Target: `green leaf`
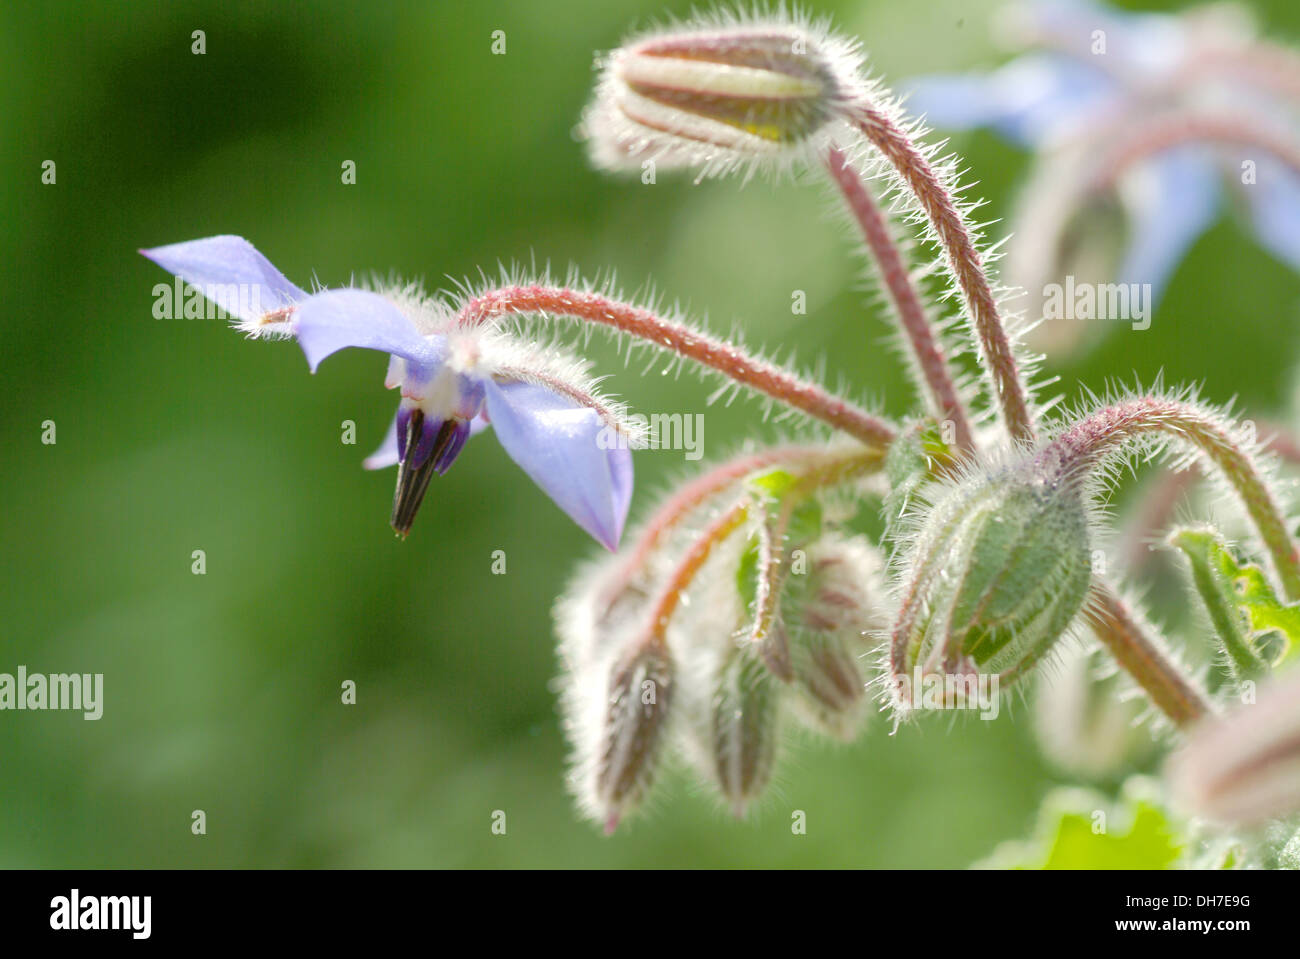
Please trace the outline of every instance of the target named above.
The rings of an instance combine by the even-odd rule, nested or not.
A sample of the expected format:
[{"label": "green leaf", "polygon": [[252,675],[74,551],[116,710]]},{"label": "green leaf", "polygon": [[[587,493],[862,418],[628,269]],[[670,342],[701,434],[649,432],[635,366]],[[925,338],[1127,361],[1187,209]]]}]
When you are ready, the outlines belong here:
[{"label": "green leaf", "polygon": [[1011,869],[1173,869],[1190,842],[1140,779],[1129,783],[1122,798],[1115,804],[1093,792],[1075,789],[1059,789],[1048,794],[1040,810],[1039,824],[1033,839],[1004,843],[979,867]]},{"label": "green leaf", "polygon": [[[747,484],[758,496],[764,514],[763,523],[774,524],[787,496],[800,494],[794,491],[799,478],[786,470],[772,469],[750,478]],[[786,534],[786,542],[793,548],[799,548],[821,536],[823,521],[822,505],[816,497],[808,497],[793,508]],[[736,569],[736,584],[743,602],[748,608],[754,604],[758,586],[760,545],[757,533],[750,536]],[[763,576],[771,571],[762,571]]]},{"label": "green leaf", "polygon": [[[1170,534],[1169,542],[1182,551],[1189,561],[1194,585],[1204,604],[1236,675],[1242,679],[1254,678],[1291,659],[1300,657],[1300,604],[1288,604],[1280,600],[1262,569],[1256,565],[1239,563],[1217,534],[1207,529],[1179,529]],[[1274,631],[1283,639],[1280,650],[1272,651],[1262,640]]]}]

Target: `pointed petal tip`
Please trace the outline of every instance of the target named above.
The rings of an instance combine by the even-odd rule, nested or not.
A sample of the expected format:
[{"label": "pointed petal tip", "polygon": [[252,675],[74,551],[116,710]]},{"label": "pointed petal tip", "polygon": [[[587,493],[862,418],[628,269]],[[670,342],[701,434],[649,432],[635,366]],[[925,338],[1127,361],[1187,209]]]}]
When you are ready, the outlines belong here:
[{"label": "pointed petal tip", "polygon": [[614,834],[620,822],[620,814],[617,812],[612,812],[606,819],[604,825],[604,835],[608,837]]}]

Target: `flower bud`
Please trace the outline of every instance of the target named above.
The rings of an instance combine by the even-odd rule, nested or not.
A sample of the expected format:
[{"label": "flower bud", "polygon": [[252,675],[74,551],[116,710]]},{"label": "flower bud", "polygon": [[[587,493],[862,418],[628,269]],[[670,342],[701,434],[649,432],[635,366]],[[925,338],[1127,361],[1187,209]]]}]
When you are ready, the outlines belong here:
[{"label": "flower bud", "polygon": [[861,729],[869,704],[860,654],[854,652],[843,636],[814,630],[804,630],[796,634],[791,643],[797,693],[795,703],[798,715],[805,725],[816,731],[845,742],[853,740]]},{"label": "flower bud", "polygon": [[595,759],[593,792],[589,804],[601,814],[607,833],[612,832],[627,811],[639,804],[652,785],[662,751],[664,732],[673,685],[673,664],[660,644],[641,644],[617,661],[610,674],[603,727]]},{"label": "flower bud", "polygon": [[911,685],[918,674],[940,673],[969,678],[990,675],[1005,683],[1028,669],[1063,635],[1083,606],[1091,580],[1088,513],[1079,484],[1066,473],[1035,460],[988,474],[971,473],[936,485],[931,507],[918,521],[903,571],[902,602],[891,636],[890,669],[900,706],[911,701]]},{"label": "flower bud", "polygon": [[711,24],[698,20],[679,29],[651,35],[629,43],[605,58],[594,101],[585,117],[584,127],[596,164],[608,168],[640,167],[646,159],[664,166],[703,165],[707,174],[728,171],[743,163],[778,157],[810,142],[844,112],[857,87],[860,59],[855,45],[815,30],[779,20],[739,24]]},{"label": "flower bud", "polygon": [[869,705],[863,659],[869,647],[865,637],[883,625],[879,612],[871,603],[870,588],[876,581],[877,563],[869,548],[859,540],[844,540],[828,537],[813,547],[806,586],[788,620],[797,715],[808,727],[842,741],[850,741],[859,733]]},{"label": "flower bud", "polygon": [[1225,716],[1212,718],[1200,724],[1183,747],[1172,757],[1166,770],[1175,796],[1192,813],[1220,822],[1251,825],[1300,812],[1300,672],[1292,672],[1262,688],[1256,703],[1241,705]]},{"label": "flower bud", "polygon": [[1099,649],[1066,643],[1053,660],[1052,669],[1037,674],[1034,701],[1034,730],[1041,750],[1052,763],[1072,776],[1093,781],[1118,777],[1142,759],[1153,745],[1149,731],[1138,722],[1147,705],[1142,697],[1125,694],[1126,678]]},{"label": "flower bud", "polygon": [[751,802],[759,797],[768,785],[775,767],[780,736],[781,686],[753,647],[729,650],[722,662],[715,682],[708,727],[708,771],[738,818],[743,817]]}]

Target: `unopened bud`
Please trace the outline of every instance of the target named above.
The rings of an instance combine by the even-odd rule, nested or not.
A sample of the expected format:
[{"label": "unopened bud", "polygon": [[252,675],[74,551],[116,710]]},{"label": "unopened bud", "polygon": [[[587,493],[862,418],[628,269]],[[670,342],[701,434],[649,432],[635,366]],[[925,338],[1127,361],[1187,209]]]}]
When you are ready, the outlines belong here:
[{"label": "unopened bud", "polygon": [[917,525],[903,582],[903,601],[892,633],[890,663],[898,703],[911,701],[910,685],[915,675],[991,676],[1005,684],[1025,672],[1064,634],[1082,608],[1091,580],[1088,514],[1079,484],[1055,464],[1043,464],[1035,460],[988,474],[971,474],[940,484],[932,506]]},{"label": "unopened bud", "polygon": [[817,731],[843,741],[852,741],[860,730],[867,711],[868,699],[860,654],[853,651],[843,636],[814,630],[797,631],[791,643],[795,674],[796,706],[799,717],[809,726]]},{"label": "unopened bud", "polygon": [[1237,707],[1232,713],[1204,721],[1171,759],[1167,771],[1175,795],[1188,810],[1200,816],[1223,823],[1258,824],[1300,811],[1300,672],[1292,672],[1262,689],[1255,703]]},{"label": "unopened bud", "polygon": [[772,22],[720,25],[698,21],[668,32],[657,33],[623,46],[605,58],[594,101],[583,124],[598,165],[611,168],[638,166],[647,158],[665,166],[702,165],[707,173],[725,172],[741,164],[784,155],[809,143],[844,113],[858,90],[860,57],[854,44],[776,18]]},{"label": "unopened bud", "polygon": [[770,782],[775,766],[780,737],[781,685],[751,647],[731,650],[721,665],[714,687],[709,724],[708,763],[710,773],[737,817],[743,817],[752,802],[760,796]]},{"label": "unopened bud", "polygon": [[813,547],[807,587],[789,621],[796,711],[805,724],[817,731],[843,741],[853,740],[860,730],[869,706],[863,658],[869,646],[868,635],[883,624],[870,596],[878,564],[873,553],[861,541],[827,538]]},{"label": "unopened bud", "polygon": [[659,644],[642,644],[617,662],[609,678],[606,712],[596,761],[593,804],[600,812],[607,832],[612,832],[624,815],[642,800],[653,782],[665,737],[664,733],[673,685],[673,666],[666,652]]},{"label": "unopened bud", "polygon": [[1037,678],[1034,702],[1034,728],[1041,750],[1057,767],[1074,776],[1091,780],[1115,778],[1146,756],[1152,743],[1151,735],[1138,721],[1146,706],[1144,699],[1124,690],[1125,677],[1099,650],[1067,643],[1055,656],[1051,669],[1042,671]]}]

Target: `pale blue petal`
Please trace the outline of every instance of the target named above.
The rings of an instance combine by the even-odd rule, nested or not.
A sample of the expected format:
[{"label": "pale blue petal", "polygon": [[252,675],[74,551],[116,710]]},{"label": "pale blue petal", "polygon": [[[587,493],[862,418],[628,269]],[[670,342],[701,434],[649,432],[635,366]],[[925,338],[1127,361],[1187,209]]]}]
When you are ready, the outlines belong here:
[{"label": "pale blue petal", "polygon": [[350,288],[324,291],[309,297],[300,303],[290,322],[313,372],[325,358],[342,349],[352,347],[372,349],[403,357],[418,368],[428,372],[441,363],[445,355],[445,343],[440,337],[431,341],[420,335],[411,321],[389,300],[375,293]]},{"label": "pale blue petal", "polygon": [[230,234],[138,251],[143,255],[196,288],[230,315],[245,321],[256,321],[267,313],[280,309],[305,298],[307,294],[291,282],[245,239]]},{"label": "pale blue petal", "polygon": [[612,433],[595,411],[578,405],[540,386],[519,382],[499,384],[489,379],[485,381],[487,414],[506,452],[577,524],[612,551],[616,548],[622,533],[632,494],[632,456],[625,443],[607,442]]},{"label": "pale blue petal", "polygon": [[1152,301],[1157,300],[1179,263],[1196,240],[1209,226],[1217,215],[1221,190],[1220,173],[1211,151],[1203,145],[1190,145],[1164,151],[1134,171],[1134,192],[1130,194],[1128,247],[1118,274],[1120,282],[1151,285]]},{"label": "pale blue petal", "polygon": [[1023,146],[1036,146],[1057,132],[1085,122],[1097,109],[1111,102],[1119,93],[1113,78],[1093,67],[1055,53],[1024,55],[992,73],[920,77],[908,83],[907,110],[914,114],[924,114],[929,124],[942,130],[962,130],[980,127],[992,127],[1003,136]]},{"label": "pale blue petal", "polygon": [[1250,205],[1255,232],[1260,243],[1280,260],[1300,272],[1300,177],[1290,168],[1272,158],[1262,158],[1257,163],[1255,184],[1242,185]]},{"label": "pale blue petal", "polygon": [[[1038,0],[1020,7],[1031,35],[1040,38],[1043,46],[1061,45],[1081,57],[1103,57],[1112,67],[1133,75],[1132,80],[1165,74],[1179,63],[1186,53],[1185,27],[1179,17],[1168,14],[1124,11],[1092,0]],[[1099,42],[1104,42],[1104,53],[1100,52]]]},{"label": "pale blue petal", "polygon": [[375,470],[387,468],[396,465],[399,461],[399,455],[397,429],[397,421],[396,416],[389,426],[385,436],[379,447],[363,461],[364,468],[368,470]]}]

